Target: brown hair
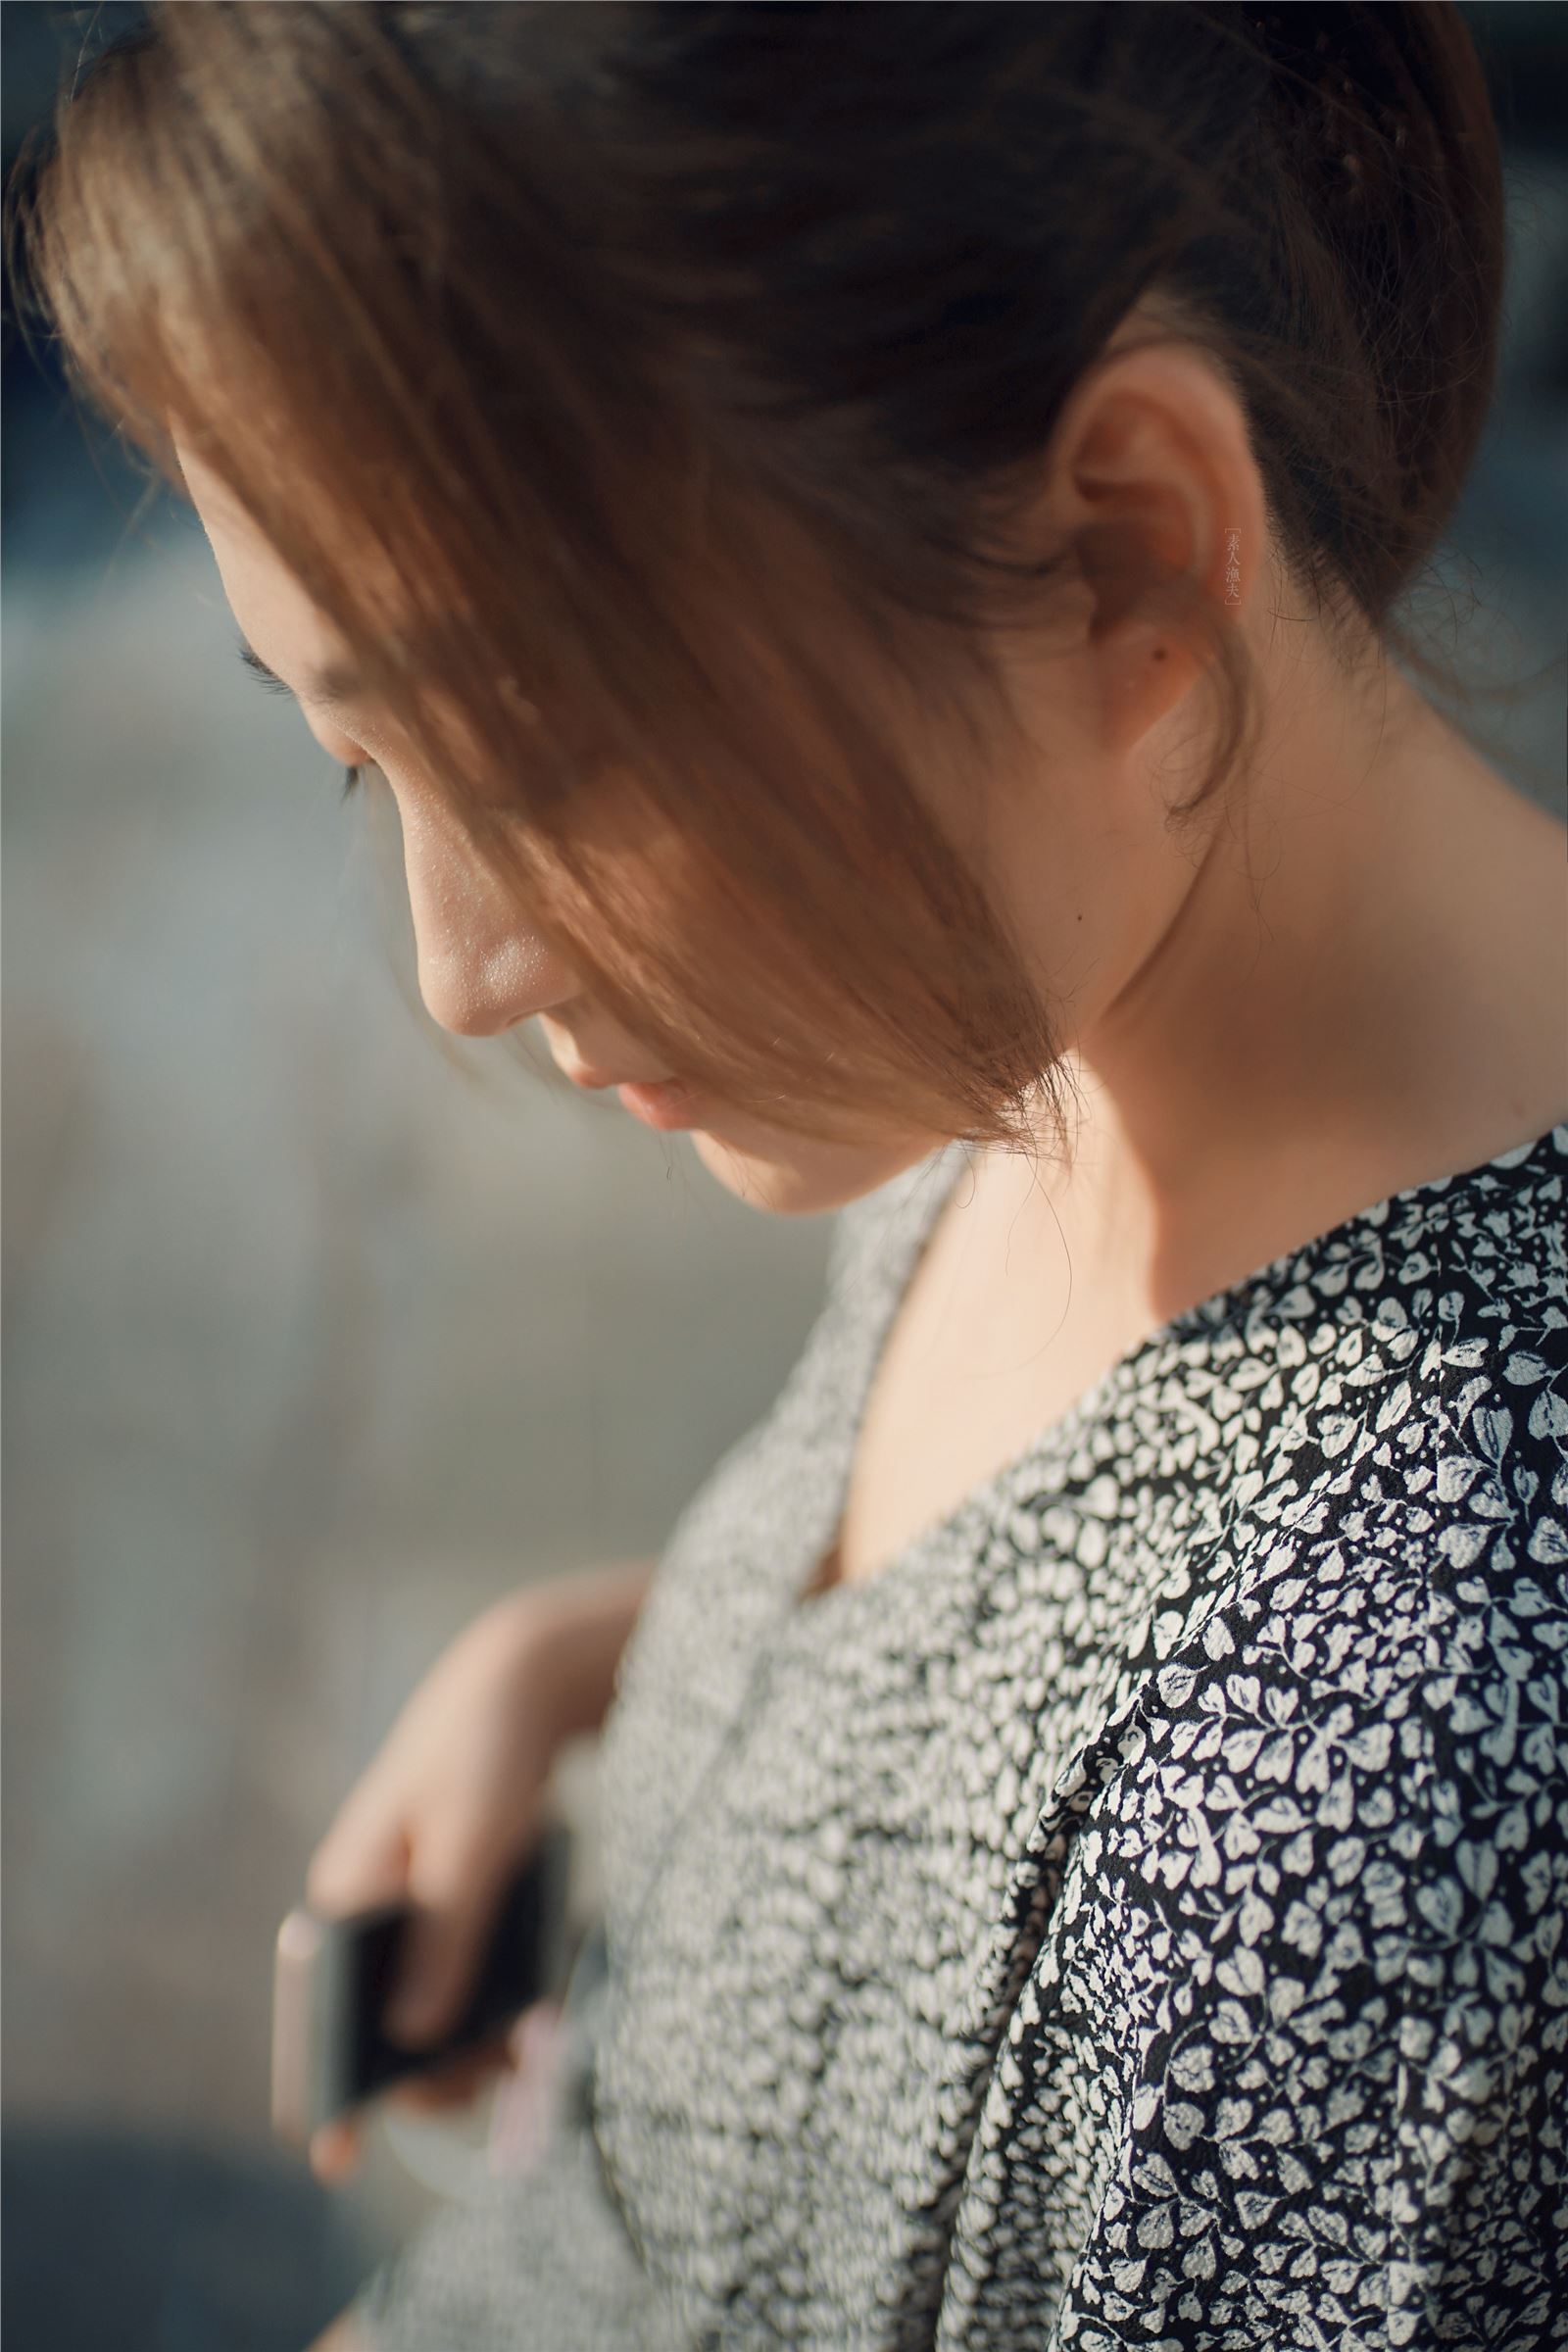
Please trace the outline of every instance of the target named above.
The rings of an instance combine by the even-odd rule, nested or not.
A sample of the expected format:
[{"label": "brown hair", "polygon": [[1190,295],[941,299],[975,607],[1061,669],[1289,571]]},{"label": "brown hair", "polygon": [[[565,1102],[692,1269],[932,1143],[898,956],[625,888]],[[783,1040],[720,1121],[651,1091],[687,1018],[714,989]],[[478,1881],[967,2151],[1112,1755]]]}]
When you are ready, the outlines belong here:
[{"label": "brown hair", "polygon": [[[962,780],[1005,721],[989,631],[1046,625],[1084,550],[1027,546],[1018,529],[1063,403],[1129,311],[1212,354],[1243,401],[1279,557],[1343,646],[1371,643],[1436,674],[1394,614],[1455,506],[1493,391],[1505,239],[1496,129],[1471,35],[1453,5],[823,5],[155,4],[58,108],[53,146],[13,214],[13,246],[82,389],[177,488],[170,426],[220,475],[338,633],[398,731],[595,998],[667,1066],[783,1127],[845,1134],[870,1113],[979,1143],[1014,1140],[1056,1092],[1057,1034],[995,910],[910,782],[910,746]],[[1190,580],[1138,572],[1125,591],[1204,644],[1213,753],[1185,819],[1244,768],[1258,712],[1239,641]]]}]

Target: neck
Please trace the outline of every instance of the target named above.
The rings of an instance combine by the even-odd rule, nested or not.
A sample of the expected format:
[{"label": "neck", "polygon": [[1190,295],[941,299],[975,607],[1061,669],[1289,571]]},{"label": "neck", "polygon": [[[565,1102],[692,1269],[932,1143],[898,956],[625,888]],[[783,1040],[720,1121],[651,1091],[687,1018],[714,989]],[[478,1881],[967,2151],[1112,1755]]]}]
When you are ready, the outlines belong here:
[{"label": "neck", "polygon": [[[1305,691],[1278,709],[1236,820],[1213,830],[1177,915],[1143,963],[1079,1037],[1068,1060],[1082,1113],[1070,1165],[1041,1179],[1055,1214],[1071,1199],[1088,1278],[1139,1263],[1152,1311],[1222,1285],[1373,1201],[1413,1184],[1478,1164],[1568,1115],[1568,1045],[1562,829],[1493,771],[1404,681],[1391,672],[1386,705],[1362,726],[1346,699]],[[1226,1236],[1243,1263],[1224,1273]]]}]

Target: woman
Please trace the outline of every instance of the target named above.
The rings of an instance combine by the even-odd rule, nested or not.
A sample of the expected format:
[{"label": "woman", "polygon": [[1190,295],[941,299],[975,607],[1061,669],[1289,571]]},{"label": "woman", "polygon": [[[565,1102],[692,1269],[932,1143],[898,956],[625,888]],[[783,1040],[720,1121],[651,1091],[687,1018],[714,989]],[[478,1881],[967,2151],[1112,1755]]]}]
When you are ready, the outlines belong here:
[{"label": "woman", "polygon": [[82,381],[199,510],[251,661],[295,694],[321,748],[397,804],[424,1002],[449,1029],[489,1036],[536,1016],[562,1069],[692,1143],[716,1181],[772,1214],[838,1213],[826,1305],[779,1400],[696,1497],[657,1565],[502,1602],[436,1666],[317,1854],[313,1897],[345,1908],[406,1886],[421,1909],[426,2033],[452,2014],[561,1738],[605,1720],[606,1973],[580,2002],[578,2070],[538,2165],[432,2223],[323,2340],[403,2347],[1504,2344],[1562,2342],[1568,1497],[1563,1177],[1568,1152],[1564,840],[1422,696],[1396,611],[1453,510],[1489,403],[1504,255],[1496,138],[1469,36],[1451,7],[210,7],[164,9],[77,91],[27,216],[29,260]]}]

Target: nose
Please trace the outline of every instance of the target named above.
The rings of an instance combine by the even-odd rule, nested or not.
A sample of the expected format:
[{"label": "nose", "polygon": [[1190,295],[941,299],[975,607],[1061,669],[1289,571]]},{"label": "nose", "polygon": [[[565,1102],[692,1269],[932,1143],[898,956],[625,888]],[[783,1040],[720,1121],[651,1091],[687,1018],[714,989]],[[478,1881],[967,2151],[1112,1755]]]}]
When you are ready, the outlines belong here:
[{"label": "nose", "polygon": [[427,802],[413,806],[402,805],[405,869],[416,940],[420,994],[432,1017],[447,1030],[465,1036],[492,1036],[577,995],[578,977],[527,925],[518,908],[445,813]]}]

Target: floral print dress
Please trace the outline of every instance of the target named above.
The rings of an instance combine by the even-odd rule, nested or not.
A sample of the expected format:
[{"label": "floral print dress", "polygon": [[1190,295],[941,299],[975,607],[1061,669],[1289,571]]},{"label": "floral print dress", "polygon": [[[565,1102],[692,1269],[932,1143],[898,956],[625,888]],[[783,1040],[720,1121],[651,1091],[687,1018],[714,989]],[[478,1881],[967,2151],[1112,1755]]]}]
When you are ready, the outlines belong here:
[{"label": "floral print dress", "polygon": [[625,1655],[605,1737],[605,1973],[575,2005],[577,2071],[541,2162],[442,2213],[365,2287],[358,2317],[378,2352],[666,2352],[786,2345],[796,2352],[1108,2352],[1108,2347],[1551,2347],[1568,2334],[1568,1123],[1483,1164],[1385,1200],[1164,1326],[1119,1360],[1054,1426],[869,1581],[806,1595],[838,1524],[862,1408],[888,1328],[965,1155],[956,1145],[838,1215],[825,1307],[775,1406],[723,1459],[678,1522]]}]

